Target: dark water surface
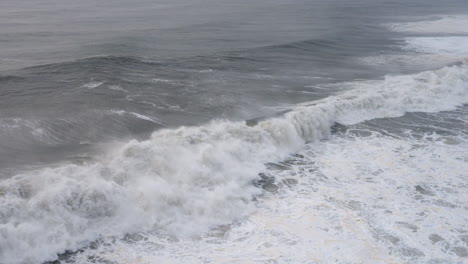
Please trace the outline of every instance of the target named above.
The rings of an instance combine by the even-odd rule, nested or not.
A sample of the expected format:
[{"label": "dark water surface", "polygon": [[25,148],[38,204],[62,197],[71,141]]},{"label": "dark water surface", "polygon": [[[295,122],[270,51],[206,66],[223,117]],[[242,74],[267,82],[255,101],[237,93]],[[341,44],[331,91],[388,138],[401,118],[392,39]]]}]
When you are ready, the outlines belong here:
[{"label": "dark water surface", "polygon": [[[215,118],[246,119],[272,114],[277,106],[312,100],[327,96],[334,91],[315,89],[316,84],[361,78],[376,78],[384,74],[422,70],[412,68],[404,69],[390,65],[378,68],[360,63],[355,58],[394,52],[398,43],[382,23],[411,20],[413,16],[457,13],[468,5],[465,1],[447,1],[440,5],[438,1],[176,1],[4,1],[0,2],[0,83],[1,87],[0,116],[3,128],[0,134],[0,165],[4,167],[54,160],[75,149],[83,148],[80,144],[94,143],[141,135],[161,127],[200,124]],[[148,117],[143,118],[131,113],[137,113]]]},{"label": "dark water surface", "polygon": [[[322,98],[334,92],[314,89],[318,83],[364,78],[375,78],[384,74],[403,71],[400,67],[377,69],[355,61],[359,57],[392,52],[397,44],[391,32],[382,27],[384,22],[411,20],[411,16],[457,13],[462,8],[468,8],[464,1],[448,1],[441,4],[436,1],[188,1],[5,1],[0,4],[0,60],[1,78],[0,117],[5,128],[0,135],[2,168],[61,157],[84,143],[94,143],[145,134],[160,127],[201,124],[214,118],[247,119],[274,113],[272,107]],[[148,117],[143,118],[131,113],[137,113]]]}]

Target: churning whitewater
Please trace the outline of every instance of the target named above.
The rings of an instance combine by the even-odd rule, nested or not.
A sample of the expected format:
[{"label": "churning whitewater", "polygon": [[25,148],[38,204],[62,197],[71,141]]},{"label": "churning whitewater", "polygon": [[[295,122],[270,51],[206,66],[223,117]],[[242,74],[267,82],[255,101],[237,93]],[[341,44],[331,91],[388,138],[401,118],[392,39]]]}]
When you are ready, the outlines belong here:
[{"label": "churning whitewater", "polygon": [[399,117],[408,112],[434,112],[455,110],[457,106],[468,103],[468,67],[462,63],[437,70],[410,75],[388,76],[382,81],[363,81],[335,84],[352,87],[349,91],[320,100],[296,106],[281,116],[267,119],[254,124],[244,122],[214,121],[202,126],[159,130],[153,133],[150,139],[141,141],[133,140],[125,144],[112,146],[104,158],[82,165],[63,165],[17,175],[0,183],[0,217],[2,225],[0,245],[0,256],[4,263],[37,263],[55,259],[57,253],[77,250],[100,238],[113,237],[119,238],[126,234],[155,231],[175,238],[198,236],[216,226],[227,225],[251,213],[254,208],[252,199],[261,192],[252,183],[256,181],[259,173],[265,172],[267,163],[282,161],[308,143],[323,139],[330,135],[330,129],[334,124],[351,125],[375,118]]}]

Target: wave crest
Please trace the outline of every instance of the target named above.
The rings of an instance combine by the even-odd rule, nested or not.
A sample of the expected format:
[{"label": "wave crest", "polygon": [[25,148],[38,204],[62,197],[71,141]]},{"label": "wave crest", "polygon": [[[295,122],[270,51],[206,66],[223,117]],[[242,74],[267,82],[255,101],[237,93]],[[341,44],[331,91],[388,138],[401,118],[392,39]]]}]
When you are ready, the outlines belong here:
[{"label": "wave crest", "polygon": [[175,236],[189,236],[199,234],[217,225],[226,224],[245,215],[252,209],[252,197],[261,191],[252,184],[259,172],[265,169],[265,163],[277,161],[296,151],[308,141],[322,139],[330,133],[330,127],[335,123],[352,124],[375,118],[400,116],[407,112],[421,111],[428,112],[451,110],[462,104],[468,103],[468,69],[466,65],[455,65],[438,70],[403,76],[389,76],[384,80],[334,84],[346,86],[352,89],[339,95],[297,106],[282,116],[259,121],[256,125],[250,126],[246,122],[214,121],[201,127],[181,127],[177,129],[165,129],[154,132],[149,140],[141,141],[134,140],[113,148],[99,162],[83,165],[64,165],[16,176],[0,183],[0,258],[9,263],[39,262],[54,259],[58,253],[79,248],[102,236],[120,236],[126,233],[142,231],[155,231]]}]

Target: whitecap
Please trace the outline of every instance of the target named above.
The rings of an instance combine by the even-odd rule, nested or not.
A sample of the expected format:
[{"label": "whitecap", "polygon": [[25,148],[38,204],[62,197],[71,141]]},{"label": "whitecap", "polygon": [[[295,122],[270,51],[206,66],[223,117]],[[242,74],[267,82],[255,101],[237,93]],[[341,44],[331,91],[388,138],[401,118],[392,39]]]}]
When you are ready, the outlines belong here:
[{"label": "whitecap", "polygon": [[88,83],[82,85],[82,87],[90,89],[93,89],[98,87],[102,85],[103,83],[104,85],[104,82],[92,81]]},{"label": "whitecap", "polygon": [[394,23],[386,24],[386,27],[394,31],[409,33],[416,33],[425,34],[430,33],[453,34],[468,34],[468,16],[462,15],[457,15],[453,16],[440,16],[436,19],[425,19],[421,21],[402,23]]},{"label": "whitecap", "polygon": [[[80,248],[96,239],[108,237],[121,237],[125,234],[149,231],[180,238],[199,236],[214,227],[230,224],[234,221],[252,214],[255,208],[251,199],[261,191],[252,184],[259,173],[266,170],[266,163],[284,160],[288,155],[301,149],[306,142],[315,142],[330,136],[330,127],[336,122],[344,124],[355,124],[372,118],[401,116],[407,112],[434,112],[454,109],[458,106],[468,103],[468,67],[464,65],[454,65],[437,70],[402,76],[387,76],[384,80],[351,82],[338,84],[351,90],[320,100],[302,104],[281,116],[263,120],[252,126],[242,122],[219,120],[201,126],[159,130],[153,133],[150,139],[141,141],[134,140],[117,145],[97,162],[81,165],[66,165],[24,173],[0,182],[0,258],[8,263],[42,262],[55,259],[57,253]],[[288,245],[293,245],[294,241],[271,230],[267,232]],[[361,243],[352,244],[343,255],[359,252]],[[139,115],[116,109],[115,114]],[[369,234],[354,232],[356,240]],[[336,160],[328,159],[330,169]],[[281,226],[275,225],[275,229],[281,230]],[[372,158],[386,158],[368,155]],[[313,215],[307,219],[314,221]]]},{"label": "whitecap", "polygon": [[418,52],[438,54],[446,56],[457,57],[460,59],[464,59],[468,58],[468,36],[452,36],[450,37],[413,37],[405,39],[406,45],[405,49]]}]

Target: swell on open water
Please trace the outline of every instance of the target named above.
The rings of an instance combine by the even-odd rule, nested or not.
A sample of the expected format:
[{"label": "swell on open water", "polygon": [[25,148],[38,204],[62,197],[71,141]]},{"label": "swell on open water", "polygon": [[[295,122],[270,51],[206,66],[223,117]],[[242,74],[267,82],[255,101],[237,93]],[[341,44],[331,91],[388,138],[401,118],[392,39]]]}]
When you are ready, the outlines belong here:
[{"label": "swell on open water", "polygon": [[[12,64],[3,64],[0,77],[0,264],[57,263],[464,263],[468,262],[468,26],[468,14],[459,12],[427,14],[423,12],[406,13],[386,19],[362,16],[362,11],[348,10],[357,21],[343,20],[326,8],[329,21],[319,20],[330,29],[316,38],[300,37],[303,32],[320,32],[321,26],[310,29],[304,17],[329,4],[341,12],[342,3],[318,1],[321,8],[297,0],[291,6],[276,0],[270,12],[279,12],[285,25],[279,39],[277,29],[261,27],[273,22],[268,14],[258,16],[265,24],[255,24],[248,6],[234,6],[231,13],[221,8],[216,19],[221,26],[198,21],[158,31],[169,44],[162,43],[162,55],[142,56],[144,47],[123,55],[119,47],[107,47],[109,52],[78,57],[63,61],[55,57],[46,62],[40,53],[29,62],[12,47],[1,49],[5,58],[18,59]],[[210,35],[187,36],[199,50],[195,53],[179,42],[188,26],[188,31],[215,32],[227,39],[214,52],[203,50]],[[245,35],[235,43],[227,36],[252,27],[262,33],[258,36]],[[237,25],[231,19],[246,14],[253,20]],[[144,12],[137,8],[114,11],[116,16],[129,12]],[[144,46],[153,40],[135,37]],[[397,2],[384,7],[399,10]],[[355,30],[360,29],[345,36],[340,30]],[[140,22],[124,24],[131,29]],[[171,51],[181,55],[168,58]]]}]

